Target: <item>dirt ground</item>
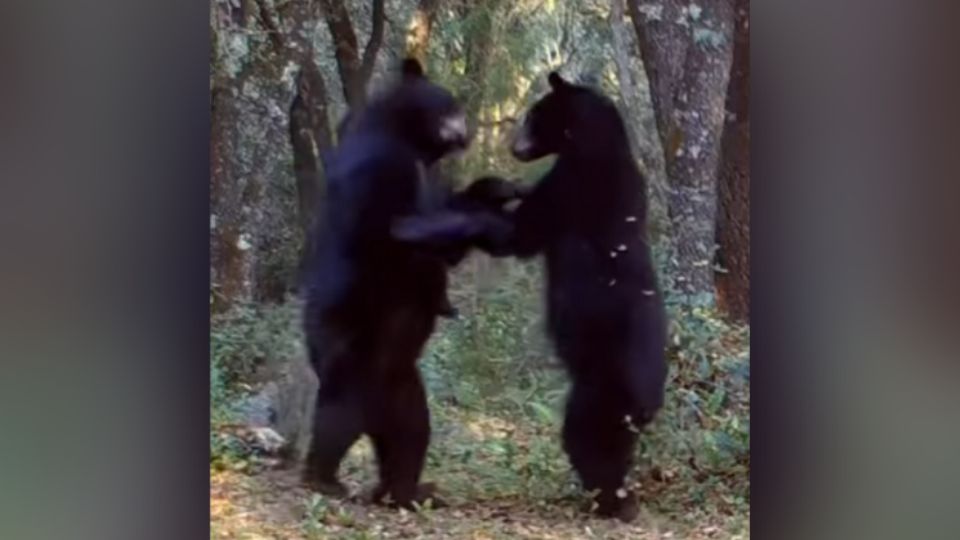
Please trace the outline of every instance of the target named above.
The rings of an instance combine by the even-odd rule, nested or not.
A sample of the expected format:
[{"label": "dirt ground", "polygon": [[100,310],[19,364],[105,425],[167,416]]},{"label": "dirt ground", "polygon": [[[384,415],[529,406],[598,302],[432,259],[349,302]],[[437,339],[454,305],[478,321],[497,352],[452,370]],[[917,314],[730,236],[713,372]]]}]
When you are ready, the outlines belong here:
[{"label": "dirt ground", "polygon": [[451,507],[415,513],[385,509],[357,502],[338,501],[312,494],[299,485],[297,472],[289,470],[270,470],[252,474],[225,470],[211,472],[211,539],[251,540],[260,539],[378,539],[382,538],[491,540],[496,539],[539,539],[550,540],[573,539],[689,539],[748,538],[748,533],[732,534],[722,519],[695,528],[672,526],[664,520],[645,512],[631,525],[589,517],[570,502],[558,501],[552,505],[526,501],[505,499],[460,504],[454,503]]}]

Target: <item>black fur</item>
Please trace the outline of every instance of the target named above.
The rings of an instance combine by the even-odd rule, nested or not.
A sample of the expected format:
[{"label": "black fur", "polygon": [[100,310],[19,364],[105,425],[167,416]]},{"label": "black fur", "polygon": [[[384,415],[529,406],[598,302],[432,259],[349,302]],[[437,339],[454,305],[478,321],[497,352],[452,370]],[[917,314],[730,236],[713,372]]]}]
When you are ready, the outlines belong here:
[{"label": "black fur", "polygon": [[[505,217],[505,205],[524,196],[526,190],[517,183],[492,176],[478,178],[462,191],[450,195],[442,210],[420,215],[406,217],[396,221],[393,227],[393,233],[396,238],[412,242],[428,253],[432,253],[444,260],[449,267],[459,265],[473,247],[482,247],[482,244],[469,237],[468,230],[458,228],[461,223],[468,227],[472,222],[478,226],[474,229],[482,229],[480,216],[487,214],[495,216]],[[439,314],[445,317],[455,318],[459,313],[447,299]]]},{"label": "black fur", "polygon": [[666,319],[650,248],[645,239],[646,185],[630,151],[623,121],[611,101],[593,90],[567,82],[554,72],[547,77],[552,90],[533,106],[511,148],[516,158],[526,161],[556,154],[556,162],[506,222],[489,213],[476,214],[449,212],[433,219],[395,223],[394,233],[421,242],[444,240],[470,241],[496,255],[544,256],[547,273],[547,306],[549,334],[572,379],[563,432],[563,445],[586,490],[598,490],[598,513],[630,521],[637,513],[634,495],[624,486],[636,440],[634,430],[649,422],[664,403]]},{"label": "black fur", "polygon": [[380,481],[374,498],[388,497],[398,505],[409,507],[426,496],[419,483],[430,435],[429,414],[424,390],[416,362],[435,324],[435,317],[445,296],[446,267],[443,261],[390,237],[390,224],[396,217],[430,210],[422,205],[433,188],[424,173],[437,159],[468,142],[462,137],[441,137],[438,128],[443,119],[461,111],[449,92],[412,73],[413,66],[407,62],[401,80],[389,92],[372,100],[363,111],[353,113],[339,145],[330,156],[327,196],[308,268],[304,324],[311,363],[320,380],[312,438],[303,479],[318,491],[342,494],[345,490],[336,477],[340,462],[353,443],[364,433],[371,437],[378,458]]},{"label": "black fur", "polygon": [[623,483],[628,472],[636,438],[627,421],[639,428],[649,422],[664,403],[666,323],[662,298],[644,229],[646,218],[646,184],[632,157],[623,121],[612,102],[591,89],[571,84],[553,72],[548,78],[552,91],[533,106],[512,148],[515,157],[527,161],[551,154],[558,155],[553,167],[518,208],[514,217],[515,230],[511,250],[520,257],[544,253],[547,272],[547,306],[550,335],[573,380],[563,431],[564,447],[586,490],[599,489],[598,513],[630,520],[637,514],[634,498]]}]

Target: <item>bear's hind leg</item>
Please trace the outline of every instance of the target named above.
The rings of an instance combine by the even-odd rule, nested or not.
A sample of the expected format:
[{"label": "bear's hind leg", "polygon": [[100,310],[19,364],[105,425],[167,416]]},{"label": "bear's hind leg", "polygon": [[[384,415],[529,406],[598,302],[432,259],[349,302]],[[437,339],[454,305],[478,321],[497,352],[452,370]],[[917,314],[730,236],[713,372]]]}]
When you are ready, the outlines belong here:
[{"label": "bear's hind leg", "polygon": [[595,498],[597,514],[606,517],[615,517],[623,521],[631,521],[636,517],[638,510],[635,497],[624,485],[631,463],[636,434],[631,431],[624,418],[625,414],[617,406],[616,393],[605,392],[574,382],[567,408],[563,431],[563,446],[586,491],[598,491]]},{"label": "bear's hind leg", "polygon": [[382,399],[375,413],[377,417],[372,423],[371,435],[379,463],[380,481],[373,494],[373,501],[411,509],[415,503],[422,504],[428,499],[433,499],[433,506],[438,506],[442,503],[433,497],[433,486],[419,483],[424,464],[430,437],[429,415],[425,391],[416,368],[411,366],[404,374],[389,381],[389,386],[382,389]]},{"label": "bear's hind leg", "polygon": [[338,471],[341,461],[363,432],[363,415],[362,404],[356,388],[335,388],[331,381],[321,381],[314,413],[312,436],[303,477],[305,483],[313,490],[327,495],[338,496],[347,496],[347,488],[338,480]]}]

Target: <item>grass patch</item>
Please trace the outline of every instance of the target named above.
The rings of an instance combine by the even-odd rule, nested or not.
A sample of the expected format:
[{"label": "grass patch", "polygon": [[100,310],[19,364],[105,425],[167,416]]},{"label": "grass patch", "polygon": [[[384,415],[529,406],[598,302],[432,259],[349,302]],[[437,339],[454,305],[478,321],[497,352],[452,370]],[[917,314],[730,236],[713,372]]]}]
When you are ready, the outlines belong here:
[{"label": "grass patch", "polygon": [[[523,516],[535,530],[538,520],[579,522],[586,500],[561,448],[560,431],[568,383],[543,336],[539,267],[511,262],[498,269],[490,287],[477,287],[477,269],[470,263],[455,274],[451,296],[463,315],[457,320],[441,320],[424,353],[420,366],[429,392],[433,432],[424,479],[438,482],[452,508],[429,511],[437,516],[436,535],[424,532],[425,537],[462,537],[450,531],[482,530],[487,525],[446,522],[456,513],[498,523],[506,516]],[[642,527],[663,521],[694,536],[749,536],[749,327],[727,324],[712,311],[670,302],[670,367],[665,408],[640,437],[631,481],[649,514]],[[298,304],[292,303],[283,306],[246,308],[216,321],[212,335],[211,396],[216,418],[229,419],[229,403],[238,396],[258,365],[299,340]],[[298,499],[298,534],[313,538],[377,538],[393,525],[428,531],[430,517],[402,517],[350,504],[336,502],[304,492]],[[356,491],[374,484],[377,466],[369,441],[364,439],[352,449],[343,467],[344,480]],[[211,436],[212,451],[221,458],[220,469],[241,470],[243,446],[230,438]],[[637,529],[603,529],[593,523],[591,530],[605,538],[644,537]],[[581,528],[556,538],[592,537]],[[525,537],[509,526],[511,532],[489,538]]]}]

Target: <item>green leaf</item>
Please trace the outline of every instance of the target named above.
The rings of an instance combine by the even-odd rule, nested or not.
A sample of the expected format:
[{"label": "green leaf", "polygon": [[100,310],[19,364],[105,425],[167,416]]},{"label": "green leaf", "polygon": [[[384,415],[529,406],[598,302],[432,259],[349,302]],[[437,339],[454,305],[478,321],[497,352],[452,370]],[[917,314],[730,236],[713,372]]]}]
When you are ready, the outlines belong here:
[{"label": "green leaf", "polygon": [[707,403],[706,408],[710,413],[714,413],[718,412],[721,408],[724,402],[726,395],[726,391],[722,388],[718,388],[710,397]]},{"label": "green leaf", "polygon": [[554,410],[544,404],[537,402],[530,402],[529,404],[536,414],[539,419],[547,423],[553,424],[556,420],[556,414]]}]

